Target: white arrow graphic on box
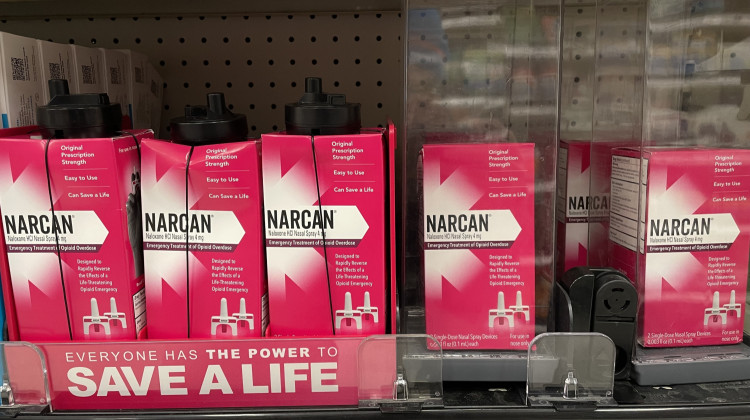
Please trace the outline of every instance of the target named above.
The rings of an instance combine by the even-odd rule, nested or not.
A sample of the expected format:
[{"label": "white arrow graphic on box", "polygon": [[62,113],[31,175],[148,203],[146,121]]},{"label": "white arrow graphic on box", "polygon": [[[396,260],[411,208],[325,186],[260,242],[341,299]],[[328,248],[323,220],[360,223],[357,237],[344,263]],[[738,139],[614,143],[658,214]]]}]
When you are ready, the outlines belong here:
[{"label": "white arrow graphic on box", "polygon": [[200,243],[221,244],[238,245],[244,236],[245,231],[233,211],[216,211],[192,210],[188,212],[188,220],[195,218],[199,220],[209,219],[211,227],[210,231],[195,232],[189,231],[190,234],[189,243]]},{"label": "white arrow graphic on box", "polygon": [[73,220],[74,230],[74,234],[60,234],[60,244],[89,244],[102,245],[108,235],[108,231],[94,211],[72,211],[70,212],[55,212],[56,217],[58,214],[62,217],[67,215],[71,215]]}]

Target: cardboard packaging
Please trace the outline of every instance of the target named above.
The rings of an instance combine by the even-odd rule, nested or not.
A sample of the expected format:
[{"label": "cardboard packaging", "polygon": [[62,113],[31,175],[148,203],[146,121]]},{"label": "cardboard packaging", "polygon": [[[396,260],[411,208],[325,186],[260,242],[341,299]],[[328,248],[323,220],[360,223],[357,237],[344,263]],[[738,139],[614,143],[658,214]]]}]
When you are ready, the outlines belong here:
[{"label": "cardboard packaging", "polygon": [[230,338],[263,336],[268,322],[268,298],[266,285],[259,141],[246,139],[248,131],[245,117],[231,113],[226,109],[222,94],[209,94],[208,107],[187,106],[186,117],[171,120],[172,142],[150,139],[142,142],[143,224],[147,306],[150,338]]},{"label": "cardboard packaging", "polygon": [[43,103],[42,71],[40,67],[41,60],[37,40],[6,33],[0,32],[0,109],[1,128],[32,126],[36,124],[36,108]]},{"label": "cardboard packaging", "polygon": [[668,347],[731,344],[742,341],[744,312],[743,298],[746,294],[750,240],[750,151],[736,149],[651,147],[642,149],[614,149],[612,159],[612,193],[610,220],[610,236],[613,267],[623,271],[634,281],[639,294],[638,341],[646,347]]},{"label": "cardboard packaging", "polygon": [[526,349],[534,334],[535,319],[534,174],[534,145],[530,143],[495,143],[491,144],[426,144],[420,157],[421,200],[423,216],[421,221],[425,299],[426,332],[438,339],[443,349]]},{"label": "cardboard packaging", "polygon": [[[74,93],[79,93],[83,94],[90,93],[99,93],[106,92],[106,85],[103,66],[104,60],[102,50],[97,48],[90,48],[77,45],[69,45],[73,52],[75,75],[76,80]],[[113,98],[110,99],[114,102]]]},{"label": "cardboard packaging", "polygon": [[386,332],[388,275],[386,267],[389,247],[386,221],[388,217],[386,169],[386,138],[384,129],[360,129],[359,105],[346,103],[344,96],[321,93],[319,79],[307,78],[306,91],[300,103],[287,105],[287,132],[262,135],[263,174],[271,333],[277,336],[298,335],[358,335],[381,334]]},{"label": "cardboard packaging", "polygon": [[151,121],[151,127],[158,133],[161,128],[161,123],[163,96],[164,91],[163,86],[164,83],[162,78],[156,69],[149,62],[148,67],[148,85],[149,93],[148,97],[149,105],[148,104]]},{"label": "cardboard packaging", "polygon": [[555,274],[558,279],[568,270],[578,266],[605,267],[609,265],[608,241],[611,162],[611,149],[622,146],[627,142],[610,141],[606,142],[572,141],[561,140],[558,152],[556,217],[557,234],[556,267]]},{"label": "cardboard packaging", "polygon": [[138,236],[138,185],[132,181],[139,171],[137,142],[151,135],[150,131],[139,131],[112,138],[57,139],[47,140],[34,135],[1,136],[0,141],[0,206],[3,218],[3,241],[6,246],[15,309],[21,340],[30,341],[52,340],[135,339],[146,324],[141,251]]},{"label": "cardboard packaging", "polygon": [[611,194],[612,150],[619,147],[626,147],[633,144],[635,140],[613,140],[592,143],[590,166],[591,177],[590,188],[591,197],[600,197],[598,207],[592,210],[589,216],[589,228],[588,267],[610,267],[609,239],[610,221]]},{"label": "cardboard packaging", "polygon": [[592,207],[601,208],[601,197],[593,197],[590,193],[590,164],[591,142],[585,141],[566,141],[562,140],[558,149],[556,214],[557,238],[556,267],[555,274],[558,279],[570,268],[588,265],[588,260],[590,212]]},{"label": "cardboard packaging", "polygon": [[119,133],[121,117],[119,105],[110,104],[106,95],[70,95],[67,80],[53,80],[48,83],[52,102],[38,109],[39,128],[6,132],[0,139],[0,207],[2,216],[4,260],[9,278],[2,279],[7,289],[11,291],[20,340],[98,340],[135,339],[146,325],[141,234],[139,141],[153,134],[149,131]]},{"label": "cardboard packaging", "polygon": [[127,55],[128,59],[129,79],[128,83],[130,90],[129,96],[131,101],[128,105],[128,111],[133,127],[137,129],[144,128],[151,128],[151,111],[149,98],[148,77],[148,60],[146,56],[140,53],[129,50],[119,50]]},{"label": "cardboard packaging", "polygon": [[122,125],[124,129],[132,128],[132,124],[131,117],[129,113],[129,106],[131,103],[131,83],[129,59],[128,54],[120,50],[104,49],[100,49],[103,59],[103,70],[105,85],[105,90],[109,97],[111,102],[120,104],[123,118]]},{"label": "cardboard packaging", "polygon": [[37,40],[38,46],[40,52],[41,62],[43,93],[43,104],[50,102],[49,90],[47,84],[49,80],[56,79],[64,79],[68,81],[70,93],[78,93],[77,83],[77,79],[75,75],[73,51],[69,44],[60,44],[41,40]]}]

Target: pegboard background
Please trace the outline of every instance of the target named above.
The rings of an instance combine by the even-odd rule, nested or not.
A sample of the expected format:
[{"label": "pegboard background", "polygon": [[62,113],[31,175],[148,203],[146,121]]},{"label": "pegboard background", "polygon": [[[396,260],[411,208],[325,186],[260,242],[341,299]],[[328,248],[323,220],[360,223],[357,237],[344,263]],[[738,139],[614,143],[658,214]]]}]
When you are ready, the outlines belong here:
[{"label": "pegboard background", "polygon": [[[284,103],[297,101],[303,91],[305,76],[322,76],[324,91],[347,94],[347,101],[361,103],[364,126],[386,125],[389,116],[399,125],[402,114],[403,68],[402,16],[399,11],[328,13],[284,13],[233,15],[178,16],[179,10],[168,16],[143,16],[81,17],[78,10],[75,16],[3,18],[0,22],[0,31],[63,43],[69,43],[92,47],[125,48],[144,53],[165,80],[164,99],[160,135],[166,138],[169,119],[182,114],[185,104],[205,104],[205,93],[223,91],[233,112],[247,114],[251,137],[282,129],[284,125]],[[30,9],[35,2],[26,2]]]},{"label": "pegboard background", "polygon": [[563,9],[561,73],[560,86],[560,138],[566,140],[591,140],[592,134],[592,121],[594,94],[594,76],[596,28],[596,8],[592,5],[573,4],[568,5],[566,1],[566,5]]},{"label": "pegboard background", "polygon": [[597,141],[633,139],[640,137],[641,131],[645,36],[645,0],[598,1],[597,3],[574,0],[565,2],[563,14],[561,71],[560,88],[560,138],[567,140],[589,140]]}]

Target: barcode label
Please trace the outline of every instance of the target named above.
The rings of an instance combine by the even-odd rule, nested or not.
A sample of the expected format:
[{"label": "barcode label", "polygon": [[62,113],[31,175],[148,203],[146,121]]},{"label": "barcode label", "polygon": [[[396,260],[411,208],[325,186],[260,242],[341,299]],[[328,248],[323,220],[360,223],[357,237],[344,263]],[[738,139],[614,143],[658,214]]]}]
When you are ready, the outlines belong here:
[{"label": "barcode label", "polygon": [[87,84],[96,84],[96,82],[94,74],[94,67],[92,66],[83,65],[81,66],[82,72],[82,83]]},{"label": "barcode label", "polygon": [[119,67],[110,67],[110,83],[120,85],[118,84],[123,84],[121,73]]},{"label": "barcode label", "polygon": [[12,75],[12,80],[22,80],[26,81],[30,80],[30,77],[27,66],[27,61],[23,58],[17,58],[11,57]]},{"label": "barcode label", "polygon": [[49,78],[52,79],[61,79],[65,78],[63,74],[62,67],[63,66],[59,63],[49,63]]},{"label": "barcode label", "polygon": [[134,70],[134,72],[135,82],[139,83],[143,83],[144,81],[143,73],[143,69],[139,67],[135,67]]}]

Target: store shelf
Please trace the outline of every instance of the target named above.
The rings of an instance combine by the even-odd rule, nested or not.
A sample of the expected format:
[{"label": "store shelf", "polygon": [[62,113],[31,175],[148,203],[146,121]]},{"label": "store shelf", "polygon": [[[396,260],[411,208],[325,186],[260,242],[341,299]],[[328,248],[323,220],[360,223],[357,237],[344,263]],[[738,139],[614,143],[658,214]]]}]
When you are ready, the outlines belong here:
[{"label": "store shelf", "polygon": [[[365,125],[385,124],[390,116],[403,128],[404,54],[405,1],[399,0],[286,0],[270,1],[224,0],[213,2],[190,0],[107,2],[95,0],[0,0],[0,30],[66,43],[109,48],[128,48],[146,53],[165,79],[165,98],[162,122],[180,114],[186,103],[199,103],[208,91],[225,90],[234,111],[248,114],[253,136],[283,127],[283,103],[298,99],[304,75],[323,75],[326,90],[345,93],[351,101],[362,102]],[[512,78],[508,68],[494,75],[494,79],[459,77],[458,55],[452,56],[444,74],[432,81],[428,75],[414,84],[442,83],[455,91],[454,95],[412,106],[426,107],[418,113],[428,117],[463,108],[470,113],[499,111],[523,133],[538,120],[551,128],[557,111],[561,126],[569,124],[570,135],[591,135],[592,119],[606,128],[641,118],[622,105],[609,107],[619,119],[592,118],[594,104],[634,95],[633,84],[641,81],[643,67],[623,65],[643,49],[623,35],[622,26],[596,27],[596,5],[617,6],[643,3],[638,1],[565,0],[559,110],[556,102],[530,103],[528,99],[558,99],[557,93],[532,97],[523,77]],[[473,359],[458,350],[444,355],[444,408],[425,408],[418,417],[442,419],[462,418],[553,419],[747,418],[750,411],[750,381],[643,387],[626,382],[615,384],[615,398],[621,405],[613,408],[530,408],[525,406],[525,354],[521,351],[502,357],[484,354]],[[168,414],[178,418],[275,418],[298,419],[336,418],[383,419],[379,409],[358,409],[354,398],[347,405],[325,407],[247,408],[253,402],[238,402],[234,408],[164,410],[58,411],[44,415],[27,415],[23,418],[162,418]],[[555,59],[557,48],[518,40],[499,41],[510,35],[502,26],[499,12],[487,18],[488,28],[473,32],[460,3],[458,12],[443,27],[456,55],[458,44],[471,53],[485,49],[492,53],[480,58],[494,65],[507,58],[534,63],[540,76],[542,64]],[[689,26],[670,20],[655,23],[656,33],[671,33],[699,27],[712,28],[731,26],[730,30],[743,32],[749,16],[723,15],[698,21]],[[725,79],[698,75],[689,80],[663,77],[650,79],[652,89],[734,85],[745,75],[738,72],[724,72]],[[598,47],[611,52],[597,57],[606,66],[594,74],[596,29],[610,29],[614,35]],[[619,85],[623,94],[607,96],[602,85],[617,77],[627,79]],[[536,191],[553,196],[552,182],[538,183]],[[458,131],[479,127],[476,120],[467,117]],[[552,257],[548,255],[536,261],[550,266]],[[555,1],[535,1],[536,6],[560,4]],[[412,418],[415,413],[391,414],[396,418]],[[521,23],[514,36],[526,36]],[[427,122],[445,127],[446,119]],[[206,406],[198,396],[193,405]],[[486,96],[465,91],[476,88]],[[287,396],[290,405],[295,406],[294,396]],[[400,293],[411,293],[410,283]],[[165,126],[160,127],[162,138],[167,135]],[[503,8],[516,3],[500,1]],[[397,152],[406,153],[403,142]]]},{"label": "store shelf", "polygon": [[64,1],[46,0],[3,0],[0,15],[0,19],[18,18],[67,17],[154,16],[233,15],[244,15],[262,13],[289,13],[356,12],[401,11],[401,0],[329,0],[314,2],[302,0],[250,1],[238,0],[222,0],[210,2],[194,0],[179,1],[173,0],[161,1],[133,0],[126,2],[106,2],[94,0],[68,0]]},{"label": "store shelf", "polygon": [[[320,419],[400,419],[411,418],[436,419],[497,419],[639,419],[643,420],[688,418],[703,419],[711,418],[746,419],[750,408],[750,381],[728,383],[684,385],[671,387],[639,387],[624,383],[616,383],[615,396],[626,402],[618,407],[593,410],[556,409],[552,408],[542,409],[525,407],[523,400],[524,390],[522,384],[494,384],[446,383],[445,408],[423,410],[419,414],[411,413],[385,415],[377,410],[362,410],[348,407],[281,409],[242,409],[201,411],[197,410],[169,410],[170,417],[186,419],[230,418]],[[83,419],[108,419],[163,418],[167,413],[163,411],[110,411],[78,412],[56,412],[48,415],[22,416],[26,419],[72,418]]]}]

